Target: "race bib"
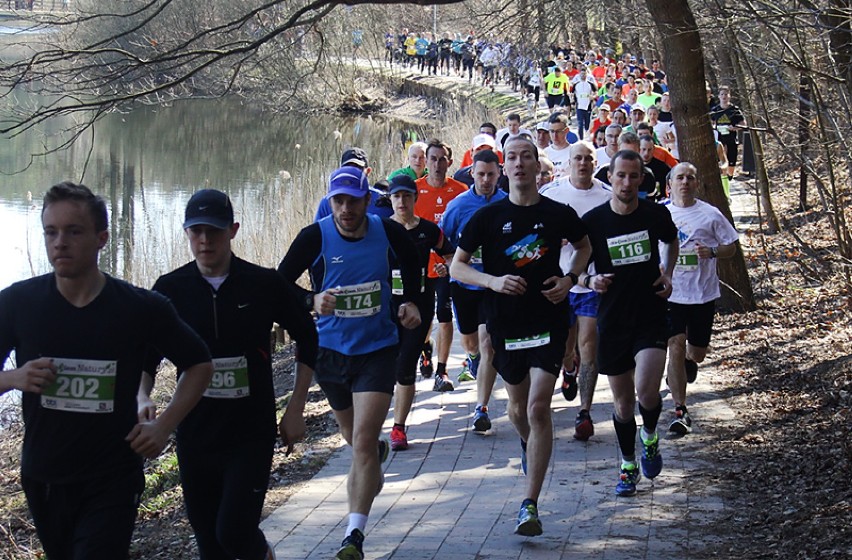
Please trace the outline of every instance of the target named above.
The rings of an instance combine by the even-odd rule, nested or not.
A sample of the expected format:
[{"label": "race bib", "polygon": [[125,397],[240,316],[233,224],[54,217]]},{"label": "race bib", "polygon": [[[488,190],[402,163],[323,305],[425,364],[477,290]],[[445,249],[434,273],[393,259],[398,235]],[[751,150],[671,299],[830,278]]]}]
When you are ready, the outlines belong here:
[{"label": "race bib", "polygon": [[213,358],[214,373],[210,383],[203,396],[210,398],[233,399],[248,397],[250,393],[247,360],[244,356],[235,357]]},{"label": "race bib", "polygon": [[512,339],[505,339],[505,348],[509,351],[519,350],[544,346],[550,343],[550,335],[549,331],[544,333],[524,338]]},{"label": "race bib", "polygon": [[649,234],[647,230],[623,235],[611,238],[607,238],[607,242],[609,253],[613,266],[620,266],[649,261],[651,257],[651,247]]},{"label": "race bib", "polygon": [[725,135],[729,134],[730,131],[729,126],[725,125],[717,125],[717,130],[720,135]]},{"label": "race bib", "polygon": [[374,315],[381,311],[381,288],[380,283],[377,279],[376,281],[337,288],[336,299],[336,307],[334,312],[335,316],[342,318],[349,318],[366,317]]},{"label": "race bib", "polygon": [[[403,284],[400,269],[392,269],[392,295],[403,295]],[[425,268],[421,269],[420,286],[420,291],[422,294],[425,290]]]},{"label": "race bib", "polygon": [[699,266],[698,255],[693,249],[688,251],[682,251],[678,256],[675,267],[679,272],[692,272],[698,270]]},{"label": "race bib", "polygon": [[117,369],[117,360],[88,360],[57,358],[51,358],[57,370],[56,380],[49,386],[45,388],[41,396],[41,403],[44,408],[66,411],[86,413],[112,413],[114,408],[115,380]]}]

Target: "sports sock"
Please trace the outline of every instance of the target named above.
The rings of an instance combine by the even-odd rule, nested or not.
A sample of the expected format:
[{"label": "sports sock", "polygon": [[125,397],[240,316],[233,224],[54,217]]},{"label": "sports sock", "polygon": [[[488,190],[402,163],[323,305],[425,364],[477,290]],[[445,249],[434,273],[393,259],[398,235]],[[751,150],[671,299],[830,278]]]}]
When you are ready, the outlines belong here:
[{"label": "sports sock", "polygon": [[635,442],[637,427],[634,416],[630,417],[627,422],[620,422],[613,413],[613,422],[617,437],[620,449],[626,461],[628,457],[635,457]]},{"label": "sports sock", "polygon": [[444,363],[438,362],[436,368],[436,375],[440,376],[445,375],[446,375],[446,363]]},{"label": "sports sock", "polygon": [[354,529],[359,529],[363,534],[368,520],[368,515],[357,513],[349,513],[348,518],[348,526],[346,532],[346,536],[350,535]]},{"label": "sports sock", "polygon": [[652,434],[656,429],[662,410],[662,399],[660,399],[657,405],[650,409],[645,409],[640,402],[639,405],[639,410],[643,420],[643,425],[646,432]]}]

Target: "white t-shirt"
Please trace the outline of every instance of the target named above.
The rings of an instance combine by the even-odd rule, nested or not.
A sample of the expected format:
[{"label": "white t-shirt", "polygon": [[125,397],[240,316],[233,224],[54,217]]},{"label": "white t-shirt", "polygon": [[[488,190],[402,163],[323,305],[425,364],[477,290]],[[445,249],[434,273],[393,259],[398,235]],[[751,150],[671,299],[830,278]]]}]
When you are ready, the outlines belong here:
[{"label": "white t-shirt", "polygon": [[501,150],[507,141],[513,138],[515,138],[523,134],[525,134],[534,139],[535,135],[529,130],[524,128],[520,128],[517,134],[512,135],[509,131],[508,127],[504,127],[497,131],[496,138],[499,146]]},{"label": "white t-shirt", "polygon": [[714,247],[731,244],[739,240],[737,231],[717,208],[701,200],[696,200],[694,205],[687,207],[679,207],[670,202],[666,205],[678,230],[678,237],[680,249],[680,255],[673,274],[673,289],[669,301],[681,304],[702,304],[720,298],[719,280],[716,268],[716,259],[706,259],[696,258],[696,242],[706,247]]},{"label": "white t-shirt", "polygon": [[597,148],[596,153],[597,167],[595,171],[596,172],[602,167],[609,164],[611,160],[610,156],[606,152],[605,146]]},{"label": "white t-shirt", "polygon": [[[590,210],[602,204],[608,203],[611,197],[611,191],[600,181],[592,178],[592,186],[588,189],[578,189],[571,184],[569,176],[560,179],[550,183],[541,190],[540,194],[553,200],[571,206],[577,213],[581,217]],[[574,252],[572,244],[567,244],[562,247],[560,255],[560,266],[565,274],[570,271],[570,260]],[[573,293],[584,293],[592,291],[580,285],[570,288]],[[594,274],[594,265],[590,263],[589,268],[590,273]]]},{"label": "white t-shirt", "polygon": [[579,76],[575,77],[576,82],[574,86],[574,92],[578,109],[589,110],[591,106],[592,97],[596,89],[594,85],[589,82],[587,77],[587,81],[580,81]]},{"label": "white t-shirt", "polygon": [[[677,159],[679,160],[677,142],[677,136],[675,126],[673,122],[658,122],[653,128],[658,139],[670,152]],[[665,139],[668,133],[674,135],[675,143],[666,143]]]},{"label": "white t-shirt", "polygon": [[560,149],[551,144],[551,145],[543,150],[554,166],[553,175],[555,179],[567,176],[568,171],[570,144],[564,148]]}]

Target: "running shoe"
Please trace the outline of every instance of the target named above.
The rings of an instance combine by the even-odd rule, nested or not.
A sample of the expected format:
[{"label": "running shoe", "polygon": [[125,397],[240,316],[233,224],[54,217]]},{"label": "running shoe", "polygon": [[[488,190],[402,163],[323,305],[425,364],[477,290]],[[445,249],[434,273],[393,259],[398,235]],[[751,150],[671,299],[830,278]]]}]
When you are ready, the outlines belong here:
[{"label": "running shoe", "polygon": [[669,431],[675,434],[683,436],[691,432],[692,428],[691,418],[685,406],[677,406],[675,410],[675,417],[669,427]]},{"label": "running shoe", "polygon": [[543,532],[542,525],[539,518],[536,505],[527,500],[521,505],[519,512],[517,524],[515,530],[515,534],[526,536],[540,536]]},{"label": "running shoe", "polygon": [[420,358],[419,366],[421,375],[424,378],[431,378],[434,371],[432,361],[433,345],[433,341],[431,338],[428,342],[424,343]]},{"label": "running shoe", "polygon": [[659,437],[656,430],[650,439],[644,439],[644,429],[640,436],[642,443],[642,454],[641,461],[642,473],[647,479],[652,479],[659,475],[663,466],[663,460],[659,450]]},{"label": "running shoe", "polygon": [[634,462],[623,462],[621,466],[619,478],[616,488],[616,494],[619,496],[634,496],[636,493],[636,486],[641,479],[641,475],[639,467],[634,460]]},{"label": "running shoe", "polygon": [[579,368],[578,360],[575,354],[574,367],[572,371],[567,371],[563,366],[562,371],[562,386],[561,388],[563,396],[569,402],[574,400],[577,396],[578,391],[577,376]]},{"label": "running shoe", "polygon": [[686,373],[687,383],[693,383],[697,379],[698,371],[698,365],[694,360],[685,359],[684,364]]},{"label": "running shoe", "polygon": [[408,445],[407,436],[404,428],[394,426],[390,434],[390,448],[394,451],[402,451],[408,449]]},{"label": "running shoe", "polygon": [[575,422],[575,431],[574,438],[581,441],[587,441],[594,433],[594,425],[589,412],[582,408],[577,415]]},{"label": "running shoe", "polygon": [[481,359],[481,355],[477,353],[475,356],[468,355],[468,365],[469,371],[475,381],[476,377],[477,379],[478,369]]},{"label": "running shoe", "polygon": [[488,413],[488,407],[483,405],[477,405],[473,417],[473,431],[480,433],[486,432],[491,429],[491,422]]},{"label": "running shoe", "polygon": [[364,560],[363,548],[364,534],[358,529],[354,529],[342,542],[340,548],[335,556],[336,560]]},{"label": "running shoe", "polygon": [[526,477],[527,471],[527,455],[526,450],[527,446],[527,442],[521,439],[520,441],[522,450],[521,453],[521,461],[522,471]]},{"label": "running shoe", "polygon": [[470,363],[471,361],[469,357],[463,361],[462,370],[458,376],[457,379],[459,383],[469,381],[475,381],[475,376],[471,373]]},{"label": "running shoe", "polygon": [[377,447],[380,464],[382,464],[386,462],[389,456],[390,446],[391,448],[390,442],[387,438],[381,437],[378,441]]},{"label": "running shoe", "polygon": [[453,391],[454,387],[452,383],[445,375],[439,375],[435,377],[434,387],[433,385],[433,391],[438,392],[444,392]]}]

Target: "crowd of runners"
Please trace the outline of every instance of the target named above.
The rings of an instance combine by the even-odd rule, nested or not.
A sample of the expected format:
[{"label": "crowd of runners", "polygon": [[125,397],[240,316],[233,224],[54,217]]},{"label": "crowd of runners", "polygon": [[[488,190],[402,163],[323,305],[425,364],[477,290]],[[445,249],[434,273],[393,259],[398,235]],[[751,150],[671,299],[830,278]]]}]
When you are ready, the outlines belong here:
[{"label": "crowd of runners", "polygon": [[[664,85],[666,76],[655,63],[646,73],[638,61],[573,60],[558,53],[542,80],[552,113],[532,131],[522,128],[519,114],[508,114],[504,128],[483,122],[452,173],[459,149],[436,138],[407,147],[407,164],[371,186],[369,155],[356,146],[345,150],[312,223],[300,231],[275,272],[235,256],[230,245],[240,230],[228,195],[212,188],[198,191],[186,202],[184,228],[194,260],[159,278],[150,292],[100,272],[97,257],[109,238],[105,201],[80,184],[59,183],[43,197],[42,222],[52,273],[12,285],[0,292],[0,355],[15,352],[17,367],[0,373],[0,392],[22,390],[26,432],[22,454],[22,485],[47,559],[126,559],[144,481],[143,458],[158,456],[174,429],[187,512],[202,559],[275,558],[259,525],[276,435],[289,447],[303,437],[305,396],[314,379],[325,394],[353,457],[347,482],[349,513],[337,560],[363,559],[364,534],[373,501],[383,488],[382,464],[390,453],[408,450],[406,422],[414,401],[416,375],[434,380],[433,391],[453,391],[458,383],[475,382],[477,399],[470,430],[487,437],[493,423],[488,410],[498,374],[508,394],[507,414],[519,437],[518,451],[526,481],[514,532],[535,537],[544,531],[537,509],[553,446],[551,401],[558,385],[568,402],[579,398],[574,437],[583,442],[594,436],[593,397],[599,375],[606,377],[614,399],[613,425],[622,457],[611,480],[618,496],[633,496],[642,476],[653,480],[663,469],[660,429],[682,437],[693,430],[686,392],[708,350],[719,284],[715,262],[735,253],[738,233],[717,209],[697,199],[697,169],[666,148],[676,136]],[[297,345],[296,385],[282,418],[276,419],[269,332],[274,323],[288,330]],[[723,139],[745,123],[725,88],[711,112],[718,135],[721,170],[732,174],[737,148]],[[159,411],[149,396],[164,356],[178,367],[178,383],[169,405]],[[454,380],[446,366],[455,329],[468,357]],[[661,423],[663,377],[675,402],[669,419]],[[392,404],[393,427],[387,440],[381,430]],[[295,283],[307,270],[310,289]]]}]

